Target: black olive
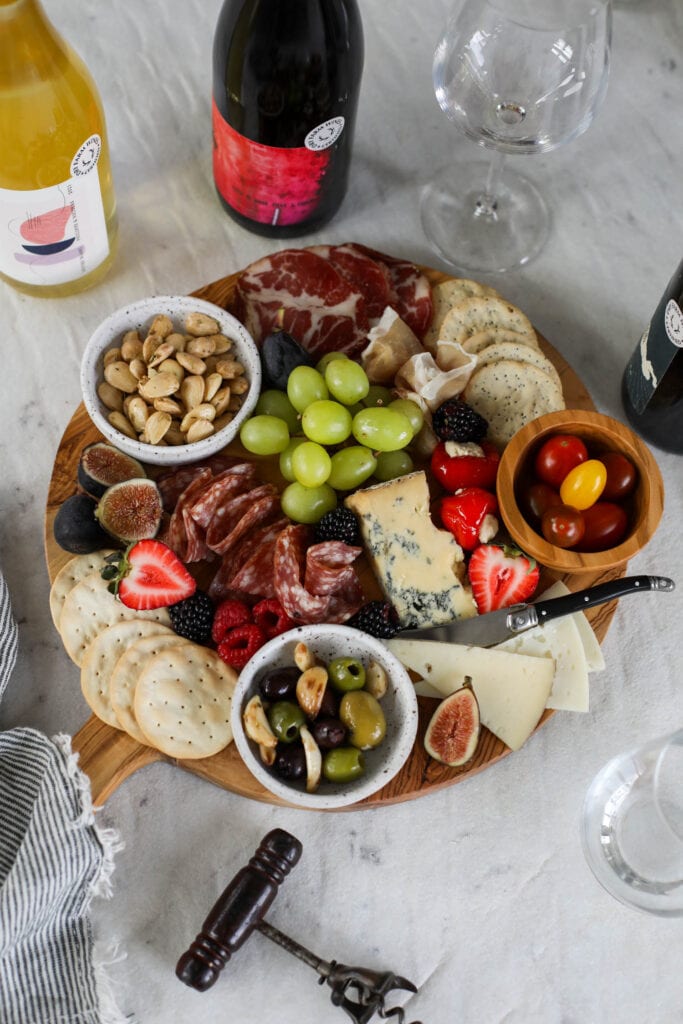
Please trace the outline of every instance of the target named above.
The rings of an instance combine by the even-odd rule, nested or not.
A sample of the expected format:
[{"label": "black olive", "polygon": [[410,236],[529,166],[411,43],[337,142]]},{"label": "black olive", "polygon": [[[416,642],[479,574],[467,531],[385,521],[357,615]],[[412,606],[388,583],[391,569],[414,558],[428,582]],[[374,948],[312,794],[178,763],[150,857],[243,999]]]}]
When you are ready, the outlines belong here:
[{"label": "black olive", "polygon": [[277,701],[295,699],[296,684],[301,674],[297,667],[287,667],[272,672],[262,677],[258,684],[259,692],[263,700],[270,701]]},{"label": "black olive", "polygon": [[311,724],[311,732],[318,746],[322,749],[332,749],[340,746],[346,741],[347,730],[343,724],[339,719],[328,717],[319,717]]},{"label": "black olive", "polygon": [[340,698],[340,694],[337,693],[331,685],[327,685],[324,692],[319,712],[319,716],[334,718],[338,717]]},{"label": "black olive", "polygon": [[307,773],[305,752],[303,746],[299,741],[291,744],[278,743],[276,750],[276,755],[273,767],[274,771],[282,778],[293,780],[305,778]]}]

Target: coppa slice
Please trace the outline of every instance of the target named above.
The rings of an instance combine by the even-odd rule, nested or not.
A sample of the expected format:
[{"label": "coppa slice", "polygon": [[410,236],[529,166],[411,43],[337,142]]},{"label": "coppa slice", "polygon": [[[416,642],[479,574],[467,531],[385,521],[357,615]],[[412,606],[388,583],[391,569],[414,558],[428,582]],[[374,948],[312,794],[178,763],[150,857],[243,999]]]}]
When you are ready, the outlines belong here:
[{"label": "coppa slice", "polygon": [[106,557],[113,553],[112,549],[103,549],[103,550],[77,556],[71,559],[57,574],[52,584],[49,597],[50,609],[55,628],[59,631],[61,614],[66,597],[76,584],[92,573],[99,570],[104,566]]},{"label": "coppa slice", "polygon": [[63,606],[59,630],[66,652],[75,663],[80,666],[87,648],[97,635],[110,626],[126,619],[149,619],[170,628],[170,619],[166,608],[160,608],[148,611],[140,612],[125,606],[108,591],[106,582],[97,571],[88,575],[69,592]]},{"label": "coppa slice", "polygon": [[338,246],[321,245],[308,247],[308,251],[313,252],[330,262],[341,275],[358,291],[363,295],[369,320],[373,322],[381,317],[385,307],[390,303],[391,293],[389,275],[385,266],[362,254],[349,243]]},{"label": "coppa slice", "polygon": [[140,743],[147,744],[148,740],[140,729],[134,715],[134,698],[139,676],[147,661],[154,656],[171,647],[177,648],[191,641],[185,641],[170,630],[142,637],[132,643],[116,662],[109,683],[109,694],[111,706],[117,721],[117,727],[125,731]]},{"label": "coppa slice", "polygon": [[235,671],[225,664],[213,650],[189,644],[159,652],[148,660],[140,673],[134,699],[134,711],[137,722],[148,742],[170,757],[192,759],[208,757],[219,752],[233,740],[230,722],[231,700],[237,678]]},{"label": "coppa slice", "polygon": [[102,631],[89,646],[84,656],[81,668],[81,687],[85,700],[96,715],[107,724],[117,728],[121,727],[112,706],[110,690],[110,681],[118,660],[131,644],[144,637],[157,636],[161,633],[174,637],[172,630],[152,621],[131,619],[120,622]]}]

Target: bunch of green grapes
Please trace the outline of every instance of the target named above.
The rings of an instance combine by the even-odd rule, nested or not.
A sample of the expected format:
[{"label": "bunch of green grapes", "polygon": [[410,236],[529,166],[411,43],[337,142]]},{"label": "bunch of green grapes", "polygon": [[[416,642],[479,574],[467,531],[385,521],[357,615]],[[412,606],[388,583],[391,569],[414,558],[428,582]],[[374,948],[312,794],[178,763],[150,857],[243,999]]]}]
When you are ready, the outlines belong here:
[{"label": "bunch of green grapes", "polygon": [[405,449],[423,426],[423,413],[415,403],[404,399],[393,399],[390,389],[371,385],[363,368],[341,353],[332,352],[324,356],[315,368],[303,365],[295,367],[288,376],[286,392],[274,389],[263,391],[253,416],[243,423],[240,433],[241,442],[248,451],[258,455],[279,455],[280,472],[289,483],[281,495],[283,513],[296,522],[313,523],[337,506],[337,492],[350,492],[372,477],[381,482],[410,473],[414,464]]}]

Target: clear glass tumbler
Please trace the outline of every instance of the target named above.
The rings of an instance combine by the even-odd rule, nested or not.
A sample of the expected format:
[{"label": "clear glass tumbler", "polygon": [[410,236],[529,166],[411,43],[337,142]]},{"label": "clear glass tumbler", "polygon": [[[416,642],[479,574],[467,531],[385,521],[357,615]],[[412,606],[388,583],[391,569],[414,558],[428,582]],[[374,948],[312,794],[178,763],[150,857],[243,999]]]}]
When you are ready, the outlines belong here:
[{"label": "clear glass tumbler", "polygon": [[683,916],[683,728],[673,733],[618,756],[605,765],[592,782],[585,799],[582,818],[582,839],[585,856],[596,878],[607,891],[623,903],[641,910],[663,916]]}]

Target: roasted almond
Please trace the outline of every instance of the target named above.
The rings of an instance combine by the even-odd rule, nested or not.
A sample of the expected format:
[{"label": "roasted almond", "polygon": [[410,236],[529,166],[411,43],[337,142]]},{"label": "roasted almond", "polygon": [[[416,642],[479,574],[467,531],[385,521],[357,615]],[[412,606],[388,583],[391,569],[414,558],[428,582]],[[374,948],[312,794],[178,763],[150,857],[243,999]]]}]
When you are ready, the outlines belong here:
[{"label": "roasted almond", "polygon": [[209,336],[219,333],[219,323],[213,318],[204,313],[198,311],[189,313],[186,317],[184,326],[187,333],[194,336]]},{"label": "roasted almond", "polygon": [[132,373],[127,363],[121,360],[111,362],[105,366],[104,371],[105,381],[112,386],[125,393],[132,393],[136,391],[138,387],[138,381]]}]

